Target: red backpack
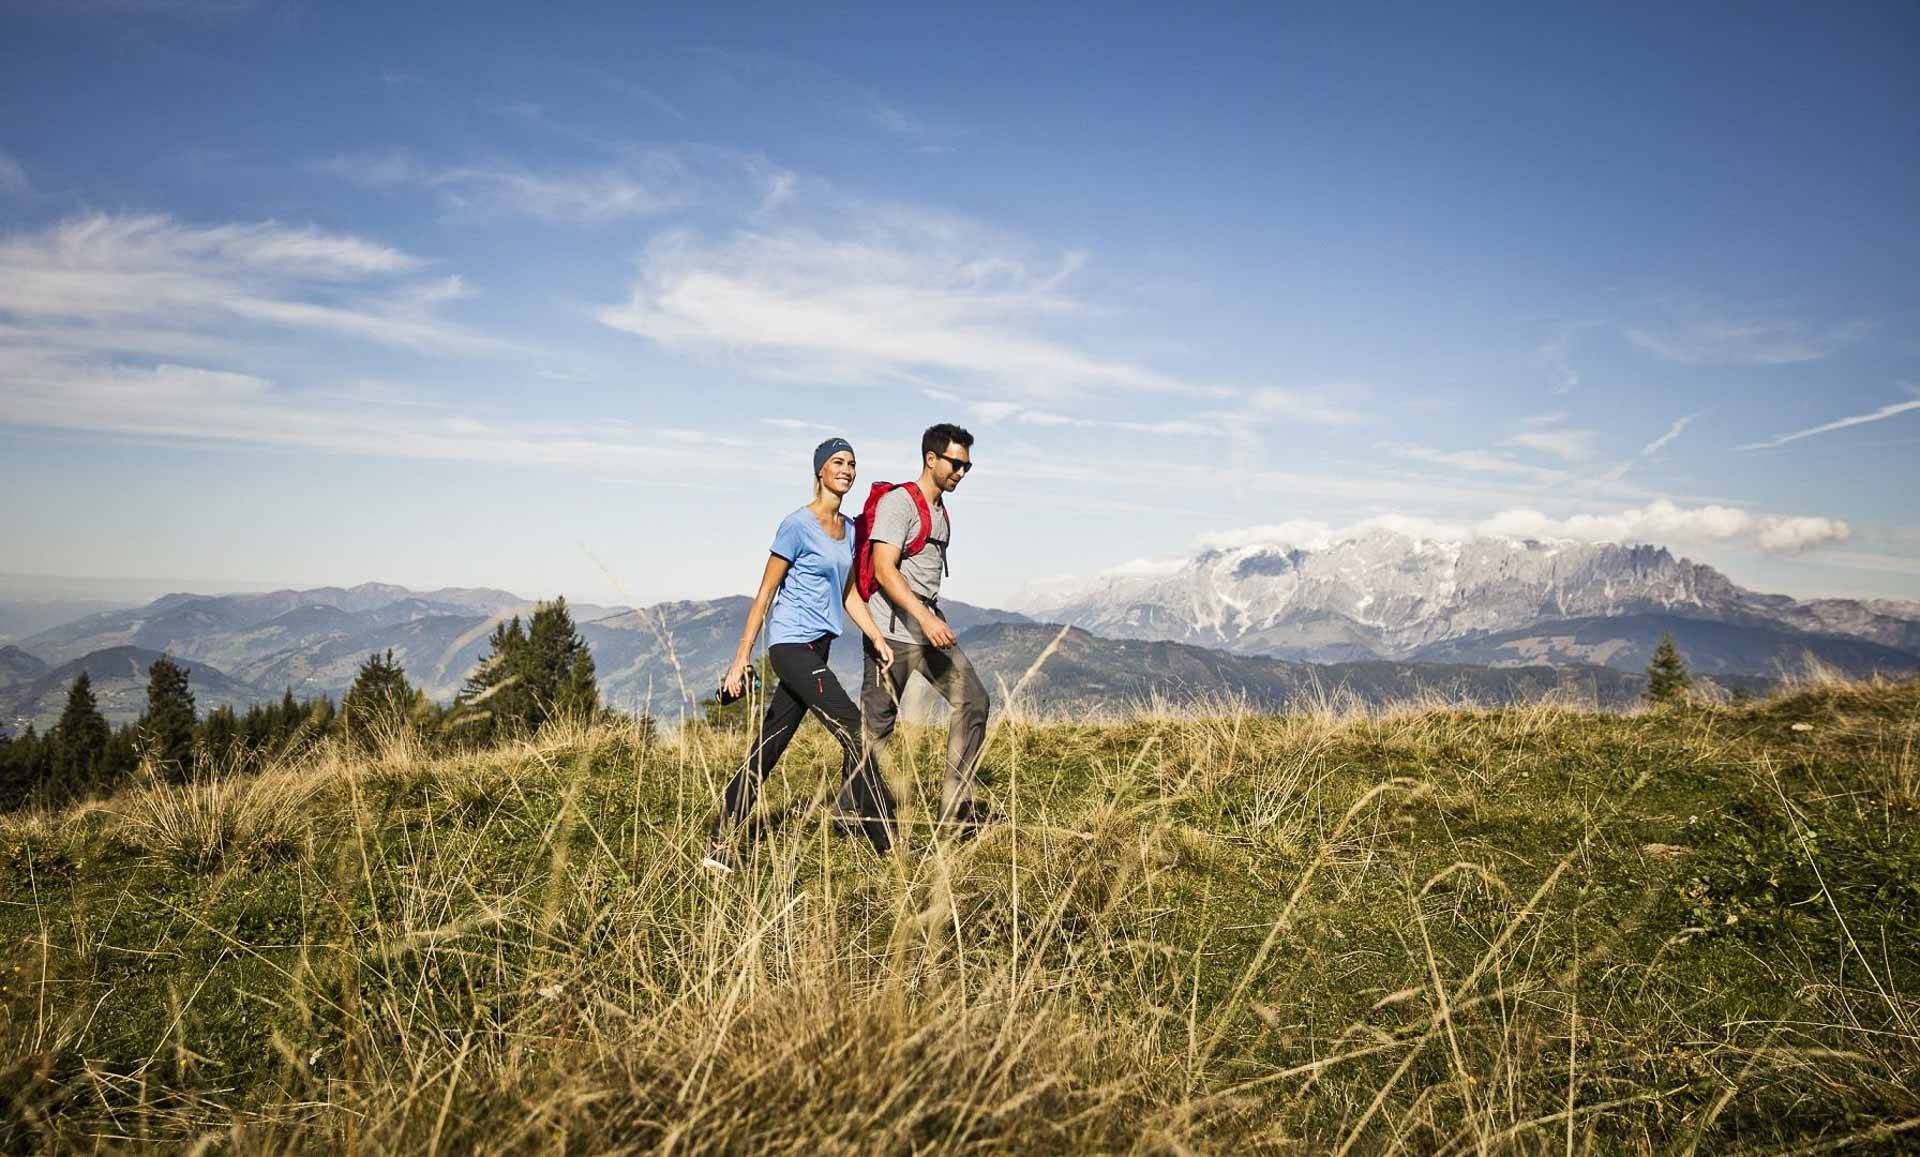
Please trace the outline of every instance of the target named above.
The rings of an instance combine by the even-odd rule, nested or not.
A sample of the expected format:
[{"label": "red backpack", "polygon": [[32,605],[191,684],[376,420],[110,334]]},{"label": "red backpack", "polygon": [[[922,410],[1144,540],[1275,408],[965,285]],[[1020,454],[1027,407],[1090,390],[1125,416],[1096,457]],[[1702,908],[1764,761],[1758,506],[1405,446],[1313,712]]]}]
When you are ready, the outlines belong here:
[{"label": "red backpack", "polygon": [[[856,588],[862,599],[870,600],[879,589],[874,569],[870,535],[879,503],[889,493],[899,488],[908,491],[919,515],[918,528],[910,541],[902,546],[901,558],[912,557],[924,549],[930,540],[932,525],[932,513],[926,498],[916,483],[908,482],[898,483],[876,482],[872,486],[861,513],[855,522],[854,559]],[[948,510],[949,528],[951,524],[951,514]]]}]

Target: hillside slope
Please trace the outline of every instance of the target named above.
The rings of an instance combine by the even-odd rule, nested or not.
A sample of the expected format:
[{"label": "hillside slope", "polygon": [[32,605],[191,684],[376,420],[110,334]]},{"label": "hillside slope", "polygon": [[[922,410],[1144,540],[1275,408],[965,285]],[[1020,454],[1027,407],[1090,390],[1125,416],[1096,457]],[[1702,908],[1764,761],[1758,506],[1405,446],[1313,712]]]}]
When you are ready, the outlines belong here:
[{"label": "hillside slope", "polygon": [[768,786],[769,822],[743,841],[738,874],[717,878],[697,868],[720,770],[739,760],[745,738],[692,729],[672,743],[607,729],[438,761],[330,747],[254,779],[137,789],[66,815],[0,818],[0,997],[0,1147],[173,1152],[209,1136],[231,1151],[528,1152],[561,1138],[582,1152],[1264,1152],[1895,1152],[1920,1118],[1920,780],[1914,771],[1920,684],[1821,688],[1753,706],[1612,717],[1549,709],[1405,712],[1371,720],[1251,715],[1001,728],[990,739],[990,803],[1010,819],[971,842],[928,844],[916,791],[939,783],[940,735],[905,731],[889,762],[920,857],[884,862],[789,807],[827,791],[839,760],[818,728],[806,728]]},{"label": "hillside slope", "polygon": [[[1103,639],[1073,627],[1020,693],[1023,702],[1043,710],[1116,710],[1158,701],[1177,707],[1236,698],[1257,711],[1309,710],[1323,704],[1346,701],[1375,706],[1436,697],[1445,701],[1496,705],[1535,701],[1556,693],[1599,708],[1618,709],[1635,703],[1645,683],[1642,677],[1591,665],[1489,667],[1383,661],[1307,664],[1159,641]],[[1015,685],[1060,633],[1060,628],[1043,624],[996,624],[969,631],[962,643],[994,693]]]},{"label": "hillside slope", "polygon": [[[99,709],[111,724],[131,723],[145,710],[150,668],[162,654],[135,647],[123,646],[104,649],[47,669],[28,681],[0,687],[0,723],[16,730],[31,722],[43,730],[59,719],[72,683],[83,669],[88,674]],[[201,713],[219,706],[243,707],[269,698],[260,689],[201,662],[176,658],[187,670],[196,708]]]},{"label": "hillside slope", "polygon": [[1599,664],[1621,671],[1644,672],[1661,637],[1671,634],[1683,658],[1695,672],[1709,675],[1781,673],[1800,670],[1808,656],[1828,666],[1857,675],[1884,674],[1896,677],[1920,671],[1920,655],[1863,639],[1813,634],[1769,624],[1746,622],[1733,623],[1676,615],[1641,613],[1604,617],[1565,619],[1502,632],[1467,636],[1426,646],[1415,652],[1416,660],[1498,666],[1530,665]]}]

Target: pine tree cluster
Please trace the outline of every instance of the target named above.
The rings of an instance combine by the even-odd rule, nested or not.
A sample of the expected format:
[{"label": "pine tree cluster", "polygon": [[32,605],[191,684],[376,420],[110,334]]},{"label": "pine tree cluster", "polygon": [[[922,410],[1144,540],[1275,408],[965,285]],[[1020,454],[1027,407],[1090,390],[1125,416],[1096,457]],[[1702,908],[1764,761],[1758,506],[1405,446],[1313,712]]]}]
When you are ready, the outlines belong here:
[{"label": "pine tree cluster", "polygon": [[[88,674],[77,674],[58,724],[42,736],[31,725],[17,738],[0,733],[0,812],[35,805],[52,807],[109,793],[144,767],[171,781],[249,773],[335,734],[366,748],[406,731],[435,749],[471,748],[530,735],[556,719],[593,722],[611,715],[600,703],[593,657],[563,598],[538,604],[524,624],[519,616],[499,625],[489,638],[489,648],[451,707],[438,707],[409,682],[392,650],[368,656],[338,706],[325,696],[297,701],[290,688],[278,702],[252,705],[243,714],[223,705],[200,717],[195,707],[190,669],[163,655],[149,670],[146,710],[136,722],[114,729],[101,712]],[[637,720],[641,734],[651,734],[651,719]]]},{"label": "pine tree cluster", "polygon": [[298,750],[333,730],[334,705],[324,697],[297,702],[290,689],[279,702],[251,705],[243,715],[224,705],[198,719],[191,689],[191,669],[164,656],[148,669],[147,708],[136,722],[113,729],[100,710],[89,673],[82,671],[75,677],[58,723],[43,736],[30,724],[19,737],[0,736],[0,812],[35,805],[54,807],[107,793],[136,774],[144,763],[158,777],[180,782],[198,775],[253,770],[268,760]]},{"label": "pine tree cluster", "polygon": [[530,735],[551,719],[575,719],[591,723],[601,712],[594,663],[589,646],[578,632],[563,597],[537,605],[524,628],[518,615],[498,625],[489,638],[489,648],[456,699],[450,725],[478,741]]}]

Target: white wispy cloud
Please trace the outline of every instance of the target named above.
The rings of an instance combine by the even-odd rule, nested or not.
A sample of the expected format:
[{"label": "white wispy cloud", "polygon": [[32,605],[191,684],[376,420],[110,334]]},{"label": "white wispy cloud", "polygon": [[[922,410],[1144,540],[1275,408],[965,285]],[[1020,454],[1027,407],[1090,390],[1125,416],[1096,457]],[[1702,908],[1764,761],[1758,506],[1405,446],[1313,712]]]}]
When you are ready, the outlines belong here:
[{"label": "white wispy cloud", "polygon": [[1531,429],[1513,435],[1503,440],[1502,444],[1524,448],[1551,455],[1567,462],[1581,462],[1592,456],[1595,432],[1587,429],[1560,428],[1556,429]]},{"label": "white wispy cloud", "polygon": [[1738,446],[1738,450],[1753,450],[1773,448],[1820,434],[1880,421],[1905,413],[1920,409],[1920,396],[1906,401],[1888,404],[1870,412],[1849,416],[1759,442]]},{"label": "white wispy cloud", "polygon": [[393,390],[295,391],[256,375],[171,364],[139,365],[114,364],[61,351],[0,347],[0,424],[102,433],[190,443],[289,447],[361,457],[474,462],[497,466],[541,466],[593,473],[672,478],[696,472],[746,478],[766,471],[769,448],[748,438],[681,428],[653,429],[607,420],[575,423],[501,422],[393,396]]},{"label": "white wispy cloud", "polygon": [[1216,423],[1189,419],[1129,420],[1081,417],[1028,406],[1024,403],[1008,401],[984,401],[967,404],[969,419],[989,424],[1008,423],[1030,427],[1100,429],[1150,435],[1226,437],[1228,431]]},{"label": "white wispy cloud", "polygon": [[458,278],[408,282],[396,277],[419,270],[425,262],[392,247],[357,237],[271,222],[196,227],[161,216],[118,216],[96,213],[65,220],[46,229],[0,237],[0,317],[8,320],[0,339],[58,347],[171,356],[229,345],[251,329],[320,331],[411,349],[466,353],[503,350],[507,343],[465,330],[436,316],[436,307],[467,292]]},{"label": "white wispy cloud", "polygon": [[1862,320],[1823,325],[1779,318],[1737,318],[1733,319],[1695,319],[1654,323],[1629,327],[1625,332],[1632,343],[1662,359],[1682,364],[1781,365],[1820,360],[1865,334],[1870,327]]},{"label": "white wispy cloud", "polygon": [[1639,463],[1653,456],[1677,439],[1699,415],[1692,414],[1676,418],[1666,431],[1644,446],[1637,455],[1619,462],[1602,476],[1605,482],[1616,482],[1622,479]]},{"label": "white wispy cloud", "polygon": [[1654,455],[1678,438],[1699,415],[1691,414],[1677,418],[1664,433],[1645,446],[1640,453],[1640,457],[1645,458]]},{"label": "white wispy cloud", "polygon": [[705,180],[682,151],[665,148],[625,149],[609,163],[545,170],[507,163],[450,165],[431,165],[405,152],[335,158],[325,166],[336,174],[369,186],[412,186],[432,191],[449,215],[483,218],[521,216],[557,223],[599,224],[626,218],[658,216],[694,204]]},{"label": "white wispy cloud", "polygon": [[1720,505],[1685,507],[1664,499],[1608,513],[1553,517],[1533,509],[1513,508],[1476,521],[1458,522],[1395,514],[1379,515],[1339,527],[1316,521],[1299,521],[1226,530],[1201,535],[1195,542],[1202,548],[1222,549],[1259,544],[1274,544],[1316,549],[1372,532],[1386,531],[1420,539],[1460,541],[1482,538],[1557,540],[1676,546],[1730,544],[1782,556],[1847,542],[1852,530],[1845,521],[1830,518],[1760,514]]},{"label": "white wispy cloud", "polygon": [[829,424],[813,421],[780,417],[766,417],[759,420],[764,424],[780,429],[795,431],[833,433],[839,428]]},{"label": "white wispy cloud", "polygon": [[206,443],[247,443],[399,457],[516,461],[616,460],[622,456],[597,432],[499,430],[444,411],[389,383],[355,378],[299,393],[234,367],[284,358],[290,335],[320,336],[334,349],[367,344],[442,354],[521,352],[517,347],[448,322],[436,311],[472,292],[457,275],[423,277],[424,260],[366,238],[271,222],[192,226],[163,217],[92,214],[0,238],[0,423]]},{"label": "white wispy cloud", "polygon": [[1645,542],[1665,545],[1716,542],[1738,543],[1776,554],[1797,554],[1816,547],[1845,542],[1852,532],[1845,521],[1830,518],[1763,515],[1720,505],[1685,508],[1666,500],[1657,500],[1644,507],[1601,515],[1579,514],[1557,519],[1529,509],[1505,512],[1479,524],[1479,532],[1513,537],[1562,538],[1593,542]]},{"label": "white wispy cloud", "polygon": [[1477,473],[1508,475],[1530,479],[1542,483],[1553,483],[1565,480],[1569,475],[1564,471],[1539,467],[1485,450],[1462,450],[1446,451],[1417,444],[1383,442],[1375,446],[1397,458]]},{"label": "white wispy cloud", "polygon": [[1091,309],[1066,291],[1085,256],[1071,251],[1037,263],[1017,244],[963,219],[918,210],[874,207],[850,215],[840,231],[830,234],[811,230],[741,231],[720,242],[680,229],[657,236],[641,255],[639,276],[627,301],[598,311],[599,321],[677,351],[756,362],[767,372],[849,382],[898,381],[926,387],[958,381],[1033,398],[1055,398],[1108,389],[1222,395],[1226,391],[1199,386],[1131,360],[1099,354],[1088,341],[1056,333],[1060,325],[1087,316]]}]

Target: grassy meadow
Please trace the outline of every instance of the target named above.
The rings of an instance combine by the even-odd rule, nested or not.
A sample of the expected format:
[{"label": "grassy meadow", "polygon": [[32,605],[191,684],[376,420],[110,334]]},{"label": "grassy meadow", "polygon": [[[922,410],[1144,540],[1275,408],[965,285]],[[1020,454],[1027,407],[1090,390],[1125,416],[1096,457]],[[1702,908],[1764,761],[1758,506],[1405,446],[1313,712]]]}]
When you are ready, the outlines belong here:
[{"label": "grassy meadow", "polygon": [[[1591,1153],[1886,1152],[1920,1141],[1920,687],[1814,681],[1767,701],[1613,716],[1549,706],[1488,711],[1433,706],[1374,713],[1153,713],[1115,722],[995,721],[987,796],[1011,821],[971,842],[888,861],[835,836],[811,810],[839,763],[818,726],[808,726],[768,788],[767,824],[731,878],[696,867],[719,789],[746,746],[743,734],[553,727],[531,742],[478,754],[429,757],[401,734],[370,754],[329,746],[258,774],[184,786],[152,784],[65,812],[0,818],[0,1146],[8,1151],[689,1152]],[[938,787],[941,733],[905,730],[889,770],[903,794]]]}]

